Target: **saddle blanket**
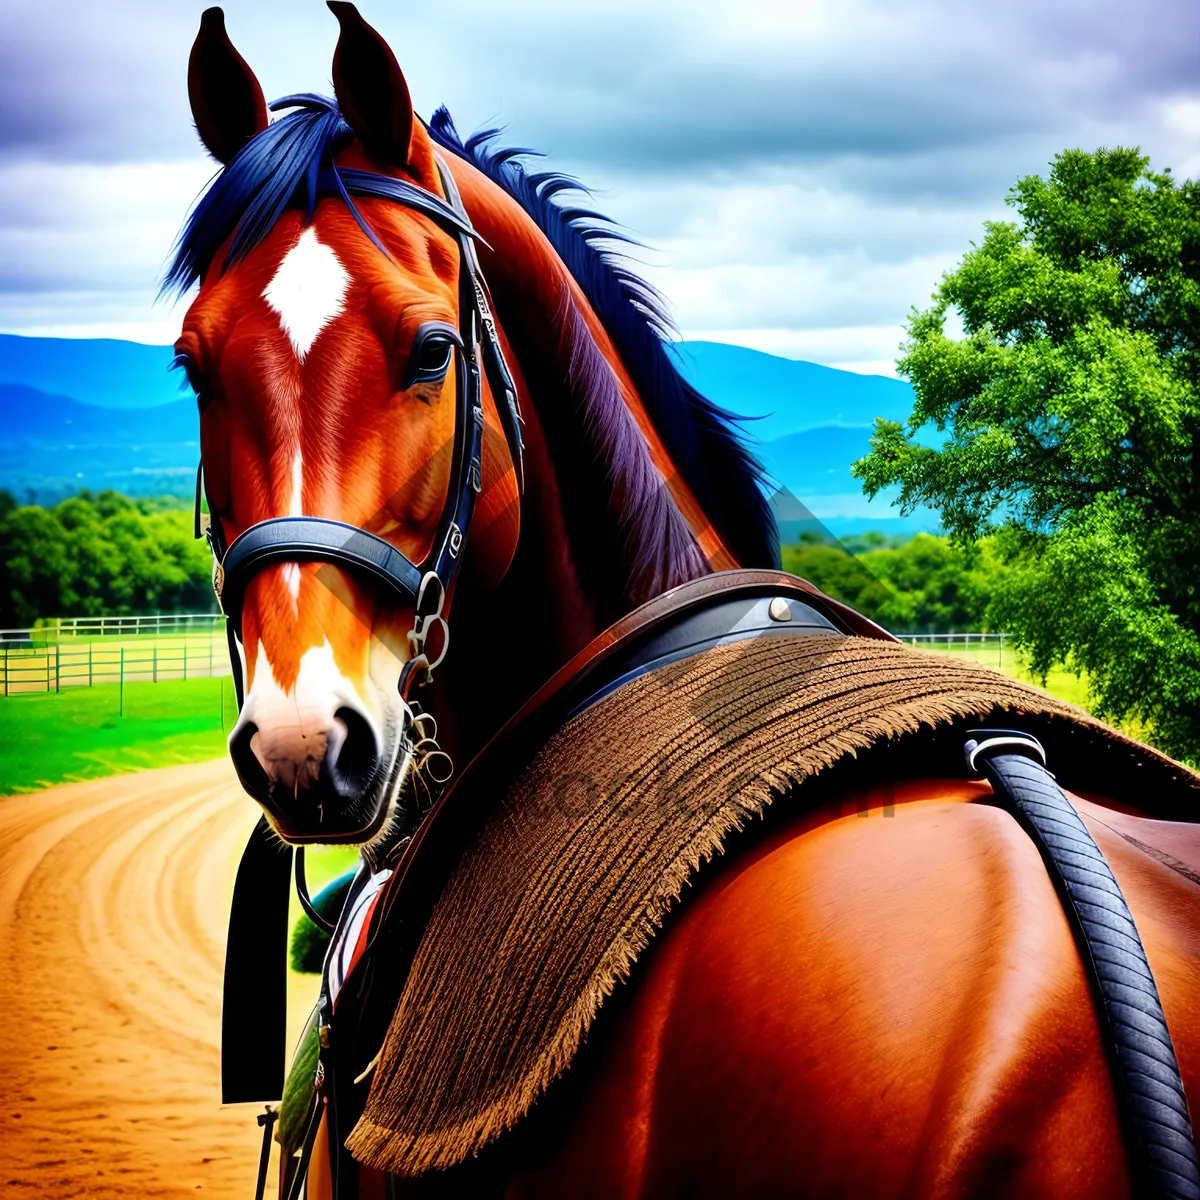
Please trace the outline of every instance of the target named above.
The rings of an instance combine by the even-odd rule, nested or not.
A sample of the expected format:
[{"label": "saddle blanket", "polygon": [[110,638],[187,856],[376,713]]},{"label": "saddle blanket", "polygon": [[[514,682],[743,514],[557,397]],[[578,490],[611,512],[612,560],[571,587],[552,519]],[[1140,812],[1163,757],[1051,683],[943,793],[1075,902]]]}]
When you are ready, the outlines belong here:
[{"label": "saddle blanket", "polygon": [[347,1144],[358,1161],[406,1177],[458,1164],[516,1124],[570,1063],[605,1000],[625,979],[683,893],[758,817],[801,813],[814,780],[851,758],[895,773],[904,746],[917,747],[920,774],[961,775],[963,730],[973,725],[1013,723],[1043,739],[1063,786],[1124,794],[1163,816],[1194,818],[1200,776],[1064,703],[970,661],[862,637],[796,636],[724,644],[640,676],[573,716],[551,737],[510,787],[497,789],[481,832],[448,879],[417,949],[375,1069],[367,1105]]}]

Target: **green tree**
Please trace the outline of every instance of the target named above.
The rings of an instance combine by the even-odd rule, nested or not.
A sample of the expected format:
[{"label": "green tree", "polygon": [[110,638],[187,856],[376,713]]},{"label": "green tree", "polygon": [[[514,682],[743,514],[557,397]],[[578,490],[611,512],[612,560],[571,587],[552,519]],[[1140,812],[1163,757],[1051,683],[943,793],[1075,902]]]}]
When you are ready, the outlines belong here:
[{"label": "green tree", "polygon": [[[941,282],[927,311],[912,313],[899,370],[913,382],[916,404],[907,424],[877,421],[870,454],[852,467],[870,496],[898,483],[904,511],[926,504],[939,510],[944,527],[964,544],[999,526],[1008,527],[996,544],[1010,566],[997,584],[991,617],[1014,633],[1040,671],[1061,660],[1090,673],[1097,710],[1110,717],[1144,719],[1164,747],[1183,756],[1200,756],[1200,235],[1200,185],[1152,171],[1136,149],[1060,154],[1047,178],[1027,177],[1008,196],[1021,220],[988,223],[985,236]],[[939,449],[917,443],[915,434],[929,424],[948,436]],[[943,331],[951,307],[959,313],[965,335],[956,341]]]},{"label": "green tree", "polygon": [[989,541],[978,547],[955,546],[946,538],[921,533],[904,542],[890,542],[881,534],[869,534],[836,543],[805,533],[795,545],[783,547],[783,568],[801,576],[897,634],[985,630],[988,607],[996,582],[997,558]]},{"label": "green tree", "polygon": [[209,555],[204,543],[193,539],[192,512],[179,504],[169,505],[160,500],[132,500],[110,490],[96,495],[84,491],[49,509],[33,505],[18,506],[8,493],[0,492],[0,625],[26,626],[43,617],[104,615],[180,611],[203,611],[213,607]]}]

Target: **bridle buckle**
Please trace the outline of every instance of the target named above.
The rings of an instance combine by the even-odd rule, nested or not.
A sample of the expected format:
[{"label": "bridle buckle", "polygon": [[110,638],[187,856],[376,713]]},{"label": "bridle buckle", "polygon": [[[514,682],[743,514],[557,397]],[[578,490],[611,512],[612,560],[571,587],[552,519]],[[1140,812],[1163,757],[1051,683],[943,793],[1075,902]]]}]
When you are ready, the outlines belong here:
[{"label": "bridle buckle", "polygon": [[[407,636],[411,654],[402,669],[398,686],[402,696],[412,687],[421,686],[432,681],[434,669],[443,662],[448,651],[450,639],[448,624],[442,614],[446,599],[445,585],[435,571],[429,571],[423,576],[418,592],[413,626]],[[435,658],[431,660],[426,650],[427,638],[434,627],[441,630],[441,644]],[[457,526],[453,526],[452,531],[458,533],[460,545],[462,535]]]}]

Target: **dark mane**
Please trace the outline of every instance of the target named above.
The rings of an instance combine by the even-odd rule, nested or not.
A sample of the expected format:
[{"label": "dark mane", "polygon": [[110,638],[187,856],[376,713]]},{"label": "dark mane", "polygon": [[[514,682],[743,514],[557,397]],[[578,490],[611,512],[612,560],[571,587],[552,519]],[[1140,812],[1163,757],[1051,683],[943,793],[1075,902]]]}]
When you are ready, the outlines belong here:
[{"label": "dark mane", "polygon": [[473,164],[517,201],[543,232],[575,278],[612,339],[667,450],[706,514],[740,563],[746,566],[779,567],[778,530],[764,491],[764,473],[745,442],[737,416],[712,403],[687,382],[677,370],[670,347],[675,330],[662,296],[632,271],[628,262],[614,247],[632,240],[602,215],[589,208],[560,203],[559,196],[566,191],[587,192],[575,179],[558,172],[529,172],[519,160],[535,151],[492,146],[500,131],[485,129],[462,141],[446,108],[437,109],[428,127],[436,143]]}]

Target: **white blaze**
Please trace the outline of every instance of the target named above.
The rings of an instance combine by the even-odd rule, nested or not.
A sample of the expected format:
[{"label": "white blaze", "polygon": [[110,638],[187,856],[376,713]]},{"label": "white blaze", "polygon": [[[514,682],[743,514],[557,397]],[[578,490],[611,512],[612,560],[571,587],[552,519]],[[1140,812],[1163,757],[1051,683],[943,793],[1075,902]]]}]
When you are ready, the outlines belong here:
[{"label": "white blaze", "polygon": [[292,689],[284,690],[277,680],[264,645],[260,641],[256,658],[254,682],[247,697],[245,707],[252,707],[255,721],[260,723],[270,720],[302,721],[310,713],[319,715],[353,701],[356,690],[336,665],[331,644],[326,637],[321,646],[310,648],[301,657],[296,683]]},{"label": "white blaze", "polygon": [[332,249],[318,240],[314,229],[310,226],[304,230],[296,243],[283,258],[273,278],[262,295],[269,306],[278,316],[282,328],[290,340],[298,360],[302,362],[324,327],[343,311],[345,296],[350,277]]},{"label": "white blaze", "polygon": [[[301,453],[298,449],[292,463],[291,495],[288,513],[291,517],[303,516],[303,499],[302,494],[303,478]],[[292,597],[294,605],[297,605],[301,578],[300,568],[298,564],[293,563],[284,565],[282,571],[284,580]]]}]

